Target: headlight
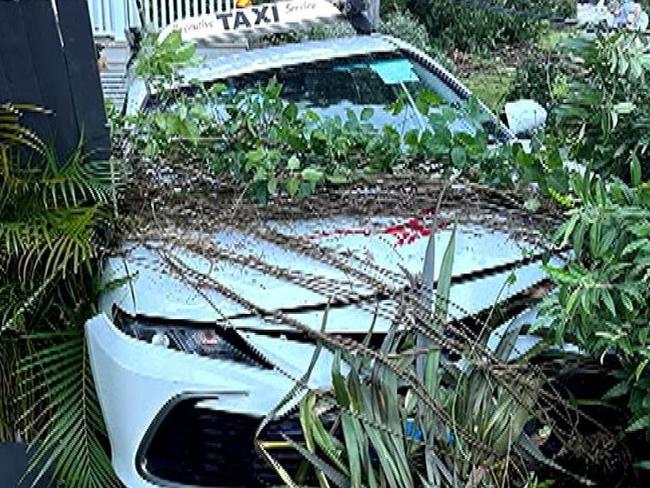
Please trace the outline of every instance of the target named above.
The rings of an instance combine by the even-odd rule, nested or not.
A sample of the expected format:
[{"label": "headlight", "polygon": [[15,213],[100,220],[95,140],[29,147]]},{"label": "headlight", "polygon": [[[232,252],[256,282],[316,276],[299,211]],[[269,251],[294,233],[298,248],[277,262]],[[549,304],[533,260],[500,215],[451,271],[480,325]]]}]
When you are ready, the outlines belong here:
[{"label": "headlight", "polygon": [[271,368],[271,364],[250,347],[247,342],[243,340],[235,330],[219,329],[172,321],[166,321],[130,316],[118,310],[114,320],[120,330],[135,338],[157,346],[216,359],[228,360],[256,367]]}]

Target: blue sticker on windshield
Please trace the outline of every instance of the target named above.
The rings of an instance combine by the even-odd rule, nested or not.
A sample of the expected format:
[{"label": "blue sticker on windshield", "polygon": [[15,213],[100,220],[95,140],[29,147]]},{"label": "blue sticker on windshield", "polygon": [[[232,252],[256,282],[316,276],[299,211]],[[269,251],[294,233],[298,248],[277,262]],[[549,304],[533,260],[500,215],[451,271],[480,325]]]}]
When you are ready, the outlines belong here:
[{"label": "blue sticker on windshield", "polygon": [[417,75],[413,70],[412,65],[407,59],[398,59],[394,60],[376,61],[369,63],[370,68],[378,74],[384,83],[389,84],[395,84],[413,82],[419,81]]}]

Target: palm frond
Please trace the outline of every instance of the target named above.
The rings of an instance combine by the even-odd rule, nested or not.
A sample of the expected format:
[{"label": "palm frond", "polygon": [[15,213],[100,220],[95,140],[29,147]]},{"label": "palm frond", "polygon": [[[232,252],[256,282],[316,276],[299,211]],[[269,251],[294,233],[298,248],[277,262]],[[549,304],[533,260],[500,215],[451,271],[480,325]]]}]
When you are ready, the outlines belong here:
[{"label": "palm frond", "polygon": [[[115,161],[87,161],[81,146],[71,153],[66,161],[59,162],[51,148],[42,146],[40,158],[20,162],[21,152],[6,150],[22,142],[7,134],[12,133],[8,128],[0,137],[0,197],[0,266],[19,270],[19,275],[13,277],[25,281],[39,275],[48,279],[55,274],[65,275],[69,272],[77,272],[83,264],[96,256],[97,243],[95,229],[103,226],[108,216],[108,204],[115,201],[115,193],[124,181],[122,167]],[[0,117],[19,125],[20,112],[12,106],[1,106]]]},{"label": "palm frond", "polygon": [[24,332],[26,323],[26,315],[31,312],[37,307],[45,293],[53,282],[52,278],[43,280],[36,288],[27,288],[13,281],[0,285],[0,335],[7,331]]},{"label": "palm frond", "polygon": [[76,273],[84,263],[96,256],[97,243],[94,228],[107,218],[106,210],[98,205],[87,207],[77,207],[65,209],[45,209],[26,220],[0,222],[0,261],[17,263],[13,268],[19,271],[18,277],[23,281],[32,281],[37,276],[46,280],[57,274],[64,276],[69,272]]},{"label": "palm frond", "polygon": [[41,399],[36,405],[37,416],[36,423],[42,422],[38,434],[32,439],[30,457],[30,472],[34,472],[36,480],[40,479],[48,469],[66,486],[73,486],[77,488],[117,488],[118,484],[113,474],[110,462],[105,449],[106,441],[104,424],[94,386],[83,331],[78,329],[68,331],[43,334],[34,337],[47,345],[26,359],[24,367],[33,378],[42,378],[42,390],[37,391]]},{"label": "palm frond", "polygon": [[115,161],[87,161],[80,146],[71,153],[66,161],[59,163],[50,147],[45,149],[44,156],[36,163],[19,161],[19,157],[6,155],[0,163],[0,207],[8,211],[18,212],[24,203],[43,208],[65,208],[92,203],[108,203],[123,181],[121,166]]},{"label": "palm frond", "polygon": [[0,105],[0,152],[12,146],[26,146],[38,152],[43,152],[45,146],[41,140],[29,129],[20,123],[23,112],[47,112],[46,110],[30,105],[18,105],[6,103]]},{"label": "palm frond", "polygon": [[[83,319],[93,313],[92,277],[102,231],[110,216],[109,204],[116,201],[116,192],[123,181],[121,167],[114,161],[89,162],[80,145],[65,161],[58,161],[53,151],[21,122],[22,111],[42,111],[28,106],[0,105],[0,357],[0,441],[21,437],[32,445],[30,470],[35,477],[35,484],[47,470],[61,486],[80,488],[110,488],[118,486],[108,458],[105,431],[90,371],[82,327]],[[24,345],[33,341],[39,345],[37,354]]]},{"label": "palm frond", "polygon": [[0,442],[11,442],[20,438],[24,440],[34,433],[31,429],[25,428],[26,423],[31,422],[32,416],[23,414],[35,403],[34,386],[31,378],[19,369],[22,359],[33,352],[31,341],[16,334],[0,334],[0,341],[0,386]]}]

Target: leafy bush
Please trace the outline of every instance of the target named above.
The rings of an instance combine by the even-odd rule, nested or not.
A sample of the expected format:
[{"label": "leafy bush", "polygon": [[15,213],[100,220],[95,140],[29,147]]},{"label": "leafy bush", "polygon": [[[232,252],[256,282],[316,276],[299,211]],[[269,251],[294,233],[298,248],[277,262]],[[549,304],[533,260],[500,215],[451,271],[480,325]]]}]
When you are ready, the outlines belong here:
[{"label": "leafy bush", "polygon": [[544,314],[556,335],[556,342],[571,341],[598,358],[606,354],[614,354],[620,362],[623,374],[622,382],[609,392],[608,397],[630,394],[630,408],[633,414],[629,431],[646,429],[650,440],[650,350],[648,346],[650,338],[650,212],[650,183],[642,182],[640,164],[634,158],[631,169],[631,186],[617,179],[605,182],[591,173],[571,179],[575,205],[568,213],[567,220],[558,233],[558,242],[562,245],[570,245],[574,251],[576,259],[562,268],[548,267],[548,271],[558,286],[558,292],[546,300]]},{"label": "leafy bush", "polygon": [[198,63],[200,59],[196,55],[196,44],[183,42],[180,31],[174,31],[159,43],[156,35],[148,35],[143,42],[142,47],[137,56],[134,68],[135,75],[143,79],[156,89],[161,89],[164,83],[173,83],[179,75],[180,68]]},{"label": "leafy bush", "polygon": [[[469,51],[487,51],[500,44],[518,44],[535,40],[544,29],[545,23],[536,16],[522,14],[518,15],[486,8],[483,2],[444,0],[416,0],[411,8],[427,27],[432,38],[446,47]],[[575,12],[575,2],[564,0],[555,1],[539,0],[495,0],[489,3],[497,8],[511,9],[539,13],[553,17],[567,17]]]},{"label": "leafy bush", "polygon": [[[201,158],[209,161],[215,173],[245,183],[260,202],[265,202],[277,192],[286,192],[292,196],[310,194],[318,184],[344,182],[368,173],[387,173],[429,162],[466,173],[484,157],[488,144],[488,137],[483,125],[488,117],[474,100],[458,107],[442,106],[439,98],[431,92],[423,91],[415,99],[422,120],[429,123],[425,130],[412,129],[403,135],[390,125],[378,128],[369,123],[374,111],[367,107],[358,115],[349,109],[345,118],[337,117],[322,119],[313,111],[300,109],[296,104],[282,100],[280,94],[282,87],[273,80],[264,87],[231,93],[218,83],[202,93],[175,96],[166,108],[137,115],[126,123],[140,127],[132,137],[140,153],[149,158],[164,157],[168,159]],[[452,131],[449,127],[460,115],[465,119],[466,130]],[[398,115],[407,105],[406,100],[398,100],[391,109]]]},{"label": "leafy bush", "polygon": [[[488,138],[484,125],[486,117],[475,100],[454,107],[442,106],[442,100],[426,90],[416,96],[417,116],[430,127],[424,131],[412,130],[403,135],[390,125],[379,129],[368,122],[374,113],[370,107],[357,114],[349,110],[344,118],[338,117],[322,119],[313,111],[299,109],[298,105],[285,102],[280,96],[282,87],[272,80],[266,86],[234,92],[219,83],[207,88],[198,82],[189,92],[173,92],[159,82],[157,96],[158,110],[151,110],[117,121],[119,130],[126,129],[137,153],[149,159],[162,157],[171,160],[199,158],[208,161],[216,174],[245,183],[250,192],[262,203],[277,193],[285,192],[292,196],[309,194],[319,184],[349,181],[365,173],[387,173],[429,161],[467,173],[485,154]],[[153,80],[169,77],[168,65],[160,62],[153,71]],[[449,127],[460,115],[466,122],[464,130],[452,131]],[[392,108],[396,114],[409,105],[401,98]],[[161,57],[157,53],[155,57],[179,67],[174,56]],[[174,43],[174,51],[191,52]],[[183,56],[182,63],[193,63],[193,58]],[[153,66],[146,59],[141,66]],[[138,127],[138,131],[129,131],[128,127]]]},{"label": "leafy bush", "polygon": [[621,32],[613,35],[599,34],[593,38],[576,38],[567,41],[563,44],[577,61],[581,69],[571,81],[569,93],[556,112],[556,132],[570,145],[570,157],[585,164],[605,177],[610,174],[628,179],[630,163],[635,155],[640,161],[642,172],[647,175],[650,170],[650,153],[647,148],[650,141],[650,47],[639,40],[634,33]]},{"label": "leafy bush", "polygon": [[508,96],[508,100],[527,99],[533,99],[545,106],[551,112],[556,104],[568,95],[569,83],[569,78],[571,71],[571,64],[561,55],[556,51],[531,53],[517,69],[511,90]]}]

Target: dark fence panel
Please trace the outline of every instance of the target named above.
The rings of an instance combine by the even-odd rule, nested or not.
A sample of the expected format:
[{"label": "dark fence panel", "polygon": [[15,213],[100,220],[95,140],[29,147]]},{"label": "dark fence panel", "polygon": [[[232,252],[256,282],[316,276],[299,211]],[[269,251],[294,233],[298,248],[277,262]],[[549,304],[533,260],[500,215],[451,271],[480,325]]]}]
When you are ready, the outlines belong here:
[{"label": "dark fence panel", "polygon": [[[0,103],[11,101],[18,103],[28,103],[44,107],[46,101],[43,99],[37,79],[36,70],[32,56],[32,50],[27,33],[27,28],[23,20],[23,9],[20,3],[12,1],[0,0],[0,59],[9,87],[8,93],[0,93]],[[52,141],[53,129],[48,118],[35,114],[26,114],[25,122],[47,141]]]},{"label": "dark fence panel", "polygon": [[74,112],[70,108],[73,102],[63,49],[58,48],[60,44],[54,44],[54,48],[47,48],[53,40],[58,40],[59,36],[55,17],[52,14],[51,3],[40,0],[21,0],[21,9],[23,13],[23,22],[27,27],[28,44],[32,47],[31,54],[36,71],[37,80],[45,107],[52,111],[51,120],[54,131],[54,143],[58,154],[68,154],[79,142],[79,129]]},{"label": "dark fence panel", "polygon": [[57,0],[58,19],[54,11],[51,0],[0,0],[0,103],[8,102],[32,104],[51,110],[51,115],[28,114],[25,118],[25,123],[48,143],[53,145],[60,160],[64,160],[79,143],[82,137],[84,150],[94,159],[106,159],[110,153],[110,136],[107,125],[92,33],[86,0]]},{"label": "dark fence panel", "polygon": [[110,140],[109,133],[106,127],[106,119],[100,78],[99,74],[87,0],[56,0],[59,17],[59,23],[64,44],[69,78],[77,119],[81,130],[85,137],[87,146],[103,154],[110,149]]}]

